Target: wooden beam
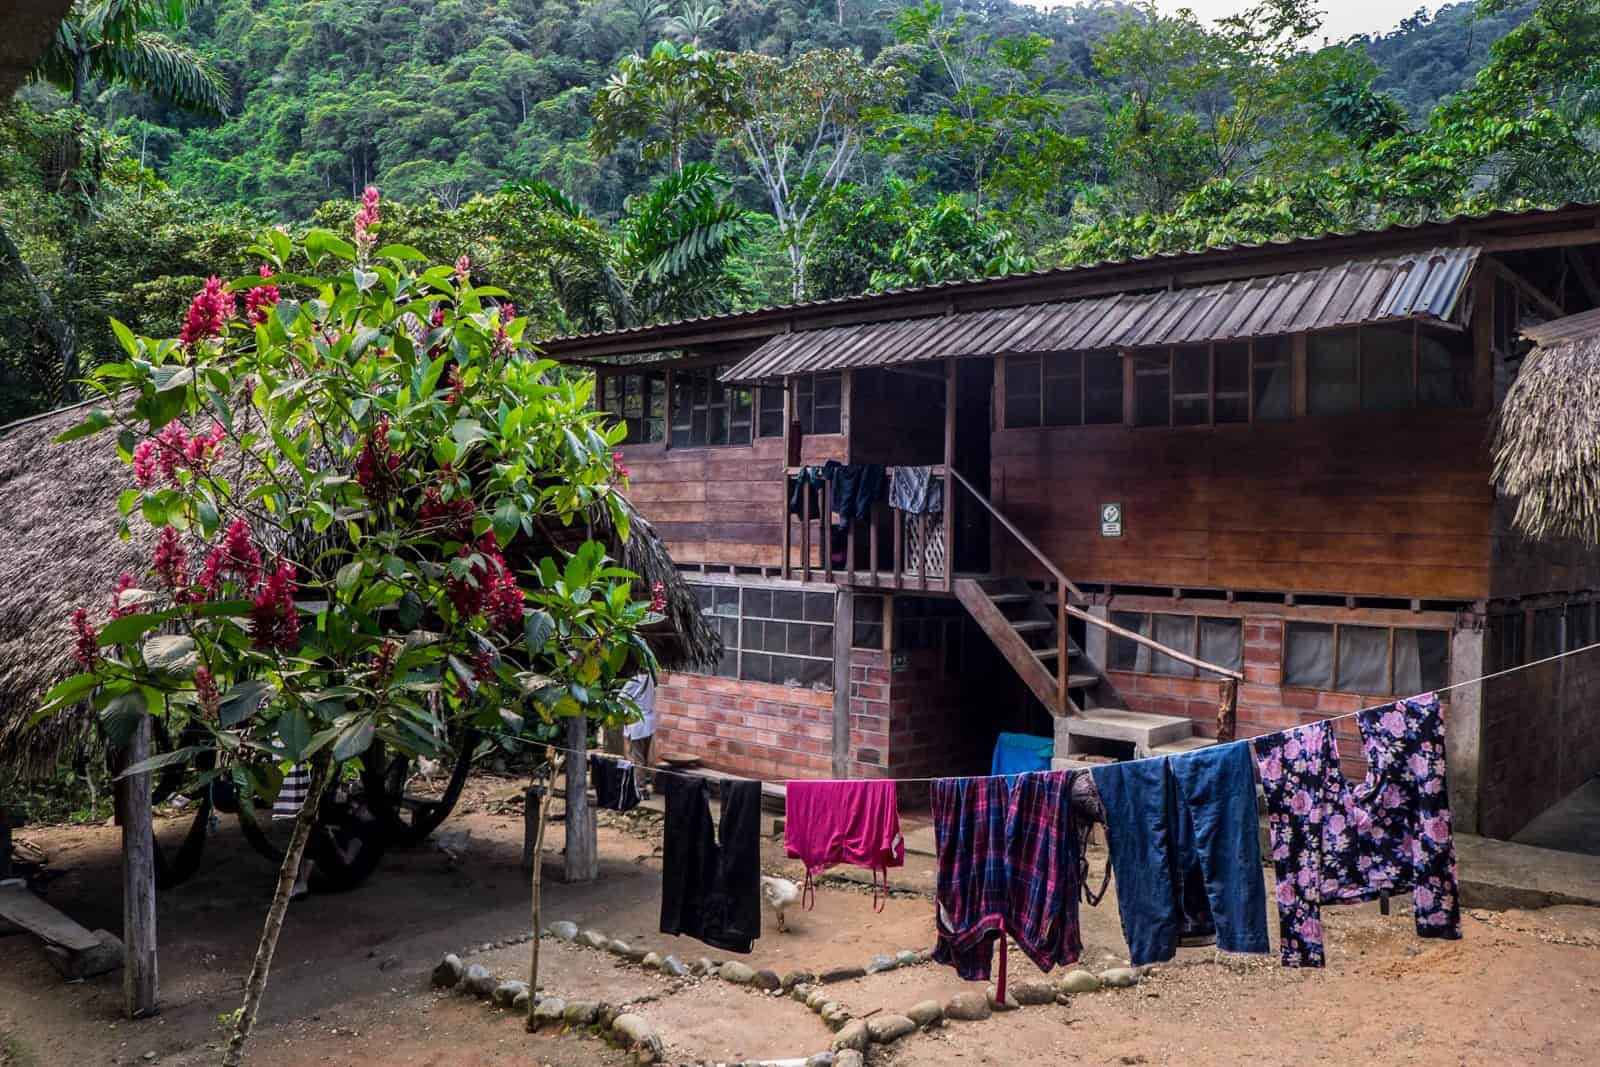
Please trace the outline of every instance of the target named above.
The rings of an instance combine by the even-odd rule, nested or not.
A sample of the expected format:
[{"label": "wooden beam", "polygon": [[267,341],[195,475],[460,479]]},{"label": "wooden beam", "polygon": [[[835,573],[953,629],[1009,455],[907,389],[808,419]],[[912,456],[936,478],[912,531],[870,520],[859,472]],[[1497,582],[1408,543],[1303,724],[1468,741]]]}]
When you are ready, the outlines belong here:
[{"label": "wooden beam", "polygon": [[851,681],[851,650],[853,646],[853,593],[841,590],[835,597],[834,620],[833,698],[830,753],[833,778],[849,778]]},{"label": "wooden beam", "polygon": [[949,474],[954,469],[957,396],[957,365],[955,359],[946,359],[945,364],[945,416],[943,450],[943,462],[944,470],[939,476],[944,480],[943,507],[943,542],[944,566],[943,587],[948,593],[952,589],[955,571],[954,530],[954,505],[955,487]]},{"label": "wooden beam", "polygon": [[1582,252],[1575,248],[1570,248],[1565,251],[1565,255],[1579,283],[1591,305],[1600,306],[1600,286],[1584,258]]},{"label": "wooden beam", "polygon": [[566,797],[565,829],[566,847],[564,880],[569,883],[594,881],[598,876],[597,830],[593,811],[589,805],[587,773],[587,719],[582,715],[569,718],[566,739],[566,760],[565,775]]},{"label": "wooden beam", "polygon": [[[156,893],[151,773],[146,772],[118,778],[115,783],[121,817],[122,843],[124,974],[124,1010],[129,1019],[145,1018],[158,1013],[158,975]],[[142,714],[119,760],[123,769],[151,758],[152,728],[150,716]]]},{"label": "wooden beam", "polygon": [[1567,313],[1560,305],[1545,294],[1530,281],[1498,260],[1489,260],[1493,269],[1518,288],[1521,292],[1535,303],[1547,314],[1555,318],[1565,317]]}]

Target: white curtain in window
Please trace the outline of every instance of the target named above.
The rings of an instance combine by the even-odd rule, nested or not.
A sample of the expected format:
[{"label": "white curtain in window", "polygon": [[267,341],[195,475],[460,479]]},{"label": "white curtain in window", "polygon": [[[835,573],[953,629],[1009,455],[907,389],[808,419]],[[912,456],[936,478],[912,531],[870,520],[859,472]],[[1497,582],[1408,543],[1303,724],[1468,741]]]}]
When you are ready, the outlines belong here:
[{"label": "white curtain in window", "polygon": [[1289,623],[1286,630],[1284,684],[1291,686],[1325,689],[1331,687],[1333,656],[1333,627],[1325,624]]},{"label": "white curtain in window", "polygon": [[1373,694],[1386,694],[1390,692],[1388,665],[1389,630],[1385,628],[1350,626],[1341,626],[1339,632],[1339,651],[1337,689],[1346,692]]}]

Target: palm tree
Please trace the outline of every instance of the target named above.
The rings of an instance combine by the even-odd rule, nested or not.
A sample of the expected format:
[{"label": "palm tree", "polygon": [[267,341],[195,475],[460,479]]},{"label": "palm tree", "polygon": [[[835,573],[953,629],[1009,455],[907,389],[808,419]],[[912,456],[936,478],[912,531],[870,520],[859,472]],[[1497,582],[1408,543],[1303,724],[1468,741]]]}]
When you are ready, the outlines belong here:
[{"label": "palm tree", "polygon": [[144,91],[182,109],[212,115],[225,115],[229,101],[226,79],[198,54],[154,30],[158,25],[178,26],[203,0],[76,0],[58,28],[54,39],[35,69],[34,78],[50,82],[69,94],[74,105],[80,105],[91,79],[123,83]]},{"label": "palm tree", "polygon": [[681,42],[686,42],[697,48],[701,46],[704,38],[712,31],[723,15],[723,8],[714,0],[685,0],[678,13],[666,20],[666,32]]},{"label": "palm tree", "polygon": [[629,199],[623,217],[609,229],[561,189],[542,181],[521,182],[507,190],[532,213],[518,220],[550,258],[550,280],[560,305],[576,329],[638,326],[655,321],[708,314],[727,307],[744,286],[731,267],[754,234],[755,220],[748,211],[722,198],[730,182],[709,163],[691,163],[661,179],[648,193]]}]

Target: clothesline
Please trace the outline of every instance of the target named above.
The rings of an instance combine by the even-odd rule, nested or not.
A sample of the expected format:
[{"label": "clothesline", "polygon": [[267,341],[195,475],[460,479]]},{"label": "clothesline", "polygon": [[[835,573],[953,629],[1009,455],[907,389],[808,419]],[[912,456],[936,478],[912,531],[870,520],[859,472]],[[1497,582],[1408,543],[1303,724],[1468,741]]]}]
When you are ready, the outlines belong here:
[{"label": "clothesline", "polygon": [[[1576,654],[1600,649],[1600,640],[1582,647],[1438,688],[1429,692],[1440,694],[1478,684],[1557,661]],[[872,779],[901,784],[924,784],[956,778],[1014,777],[1010,775],[939,775]],[[596,755],[611,758],[622,758],[602,750],[579,749],[555,745],[545,745],[546,750],[568,756],[579,755],[585,757]],[[532,741],[526,737],[478,727],[479,733],[537,746],[538,742]],[[822,778],[798,778],[762,779],[770,784],[783,785],[793,782],[818,781],[822,782],[851,780],[826,777]],[[1371,707],[1331,716],[1317,721],[1334,722],[1360,715]],[[659,772],[694,776],[695,768],[676,770],[670,767],[659,767],[652,769]],[[1396,699],[1416,699],[1428,694],[1417,694],[1413,697]]]}]

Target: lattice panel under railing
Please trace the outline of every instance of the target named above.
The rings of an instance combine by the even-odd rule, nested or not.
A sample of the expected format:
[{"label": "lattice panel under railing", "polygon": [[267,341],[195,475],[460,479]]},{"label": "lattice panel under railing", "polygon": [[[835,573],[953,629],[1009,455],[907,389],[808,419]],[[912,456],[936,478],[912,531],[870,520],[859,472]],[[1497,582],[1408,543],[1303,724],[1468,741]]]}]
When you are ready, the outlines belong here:
[{"label": "lattice panel under railing", "polygon": [[945,553],[944,520],[942,515],[926,516],[926,522],[918,521],[918,516],[906,515],[905,520],[905,557],[904,574],[911,576],[925,576],[929,578],[943,578],[946,573],[947,562]]}]

